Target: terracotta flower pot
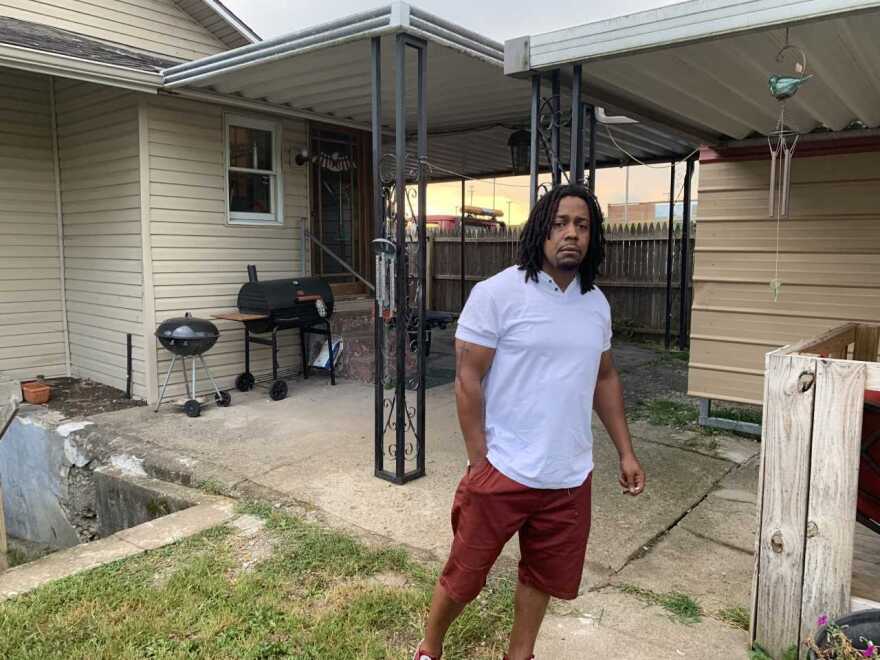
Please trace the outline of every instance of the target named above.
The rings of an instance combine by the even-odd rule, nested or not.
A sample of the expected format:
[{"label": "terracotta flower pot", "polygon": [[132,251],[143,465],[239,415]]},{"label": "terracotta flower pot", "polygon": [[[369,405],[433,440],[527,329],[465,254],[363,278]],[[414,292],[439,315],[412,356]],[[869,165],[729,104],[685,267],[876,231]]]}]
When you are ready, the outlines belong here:
[{"label": "terracotta flower pot", "polygon": [[45,383],[37,381],[32,381],[21,384],[23,396],[26,402],[32,404],[44,404],[49,401],[51,394],[51,387]]}]

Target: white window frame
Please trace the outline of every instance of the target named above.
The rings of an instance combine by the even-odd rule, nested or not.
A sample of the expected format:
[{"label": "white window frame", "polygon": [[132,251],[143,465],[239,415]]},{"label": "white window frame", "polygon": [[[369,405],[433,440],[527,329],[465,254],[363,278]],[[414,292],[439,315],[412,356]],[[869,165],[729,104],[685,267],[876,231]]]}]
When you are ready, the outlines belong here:
[{"label": "white window frame", "polygon": [[[227,223],[241,225],[284,225],[283,192],[283,171],[281,154],[282,144],[282,127],[280,122],[232,114],[224,114],[225,170],[224,174]],[[262,170],[230,166],[230,126],[270,131],[272,135],[273,161],[273,170]],[[229,172],[240,172],[270,176],[270,198],[274,204],[272,213],[261,213],[232,211],[230,205]]]}]

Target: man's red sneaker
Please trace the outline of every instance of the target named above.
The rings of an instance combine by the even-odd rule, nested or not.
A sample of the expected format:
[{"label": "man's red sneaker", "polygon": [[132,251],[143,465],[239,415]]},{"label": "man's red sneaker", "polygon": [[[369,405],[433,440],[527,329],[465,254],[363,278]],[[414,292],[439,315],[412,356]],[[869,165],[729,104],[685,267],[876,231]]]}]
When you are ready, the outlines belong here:
[{"label": "man's red sneaker", "polygon": [[421,645],[421,641],[413,657],[413,660],[440,660],[441,655],[432,655],[422,650]]}]

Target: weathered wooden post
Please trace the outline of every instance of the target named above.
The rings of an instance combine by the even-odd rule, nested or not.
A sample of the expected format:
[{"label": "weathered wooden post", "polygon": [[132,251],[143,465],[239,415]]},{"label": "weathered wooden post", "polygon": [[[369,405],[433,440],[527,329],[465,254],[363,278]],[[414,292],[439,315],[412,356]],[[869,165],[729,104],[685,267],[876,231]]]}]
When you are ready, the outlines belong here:
[{"label": "weathered wooden post", "polygon": [[[0,375],[0,442],[17,410],[18,405],[21,400],[21,390],[18,382]],[[8,552],[4,512],[3,501],[2,478],[0,478],[0,573],[8,568],[7,553]]]},{"label": "weathered wooden post", "polygon": [[766,358],[762,453],[758,500],[759,528],[756,541],[751,638],[773,657],[782,657],[791,646],[799,647],[801,658],[806,654],[803,644],[821,614],[836,618],[850,612],[854,536],[864,390],[880,388],[880,366],[877,362],[880,325],[849,324],[821,336],[768,354]]}]

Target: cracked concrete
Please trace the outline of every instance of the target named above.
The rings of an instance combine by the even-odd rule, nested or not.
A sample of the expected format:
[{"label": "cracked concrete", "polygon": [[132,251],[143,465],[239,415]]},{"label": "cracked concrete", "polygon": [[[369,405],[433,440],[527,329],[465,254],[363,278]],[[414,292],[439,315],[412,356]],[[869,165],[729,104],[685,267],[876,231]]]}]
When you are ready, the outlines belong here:
[{"label": "cracked concrete", "polygon": [[[372,544],[394,543],[407,547],[422,559],[444,560],[451,541],[449,516],[452,494],[466,467],[451,386],[440,385],[427,391],[427,476],[401,487],[373,477],[372,387],[343,382],[334,388],[321,378],[291,384],[291,395],[282,402],[270,402],[263,391],[234,394],[231,408],[206,408],[201,418],[189,419],[168,405],[156,413],[145,408],[107,413],[90,418],[95,424],[71,435],[78,450],[100,463],[112,463],[115,456],[129,456],[150,476],[237,496],[258,497],[289,505],[307,518],[352,532]],[[614,590],[622,580],[660,591],[676,588],[697,597],[709,614],[720,608],[742,604],[750,588],[754,485],[750,481],[759,445],[749,439],[703,435],[637,422],[633,427],[637,450],[648,472],[648,489],[640,498],[623,497],[616,481],[616,453],[604,430],[596,426],[593,525],[581,596],[572,604],[556,603],[541,637],[538,657],[562,660],[587,658],[703,658],[717,654],[718,644],[727,649],[723,657],[744,657],[748,635],[710,617],[695,627],[672,622],[664,612]],[[662,361],[648,348],[617,356],[630,404],[649,394],[672,398],[672,394],[646,389],[642,372],[663,368],[679,374],[683,365]],[[500,570],[509,570],[519,557],[515,538],[504,550]]]}]

